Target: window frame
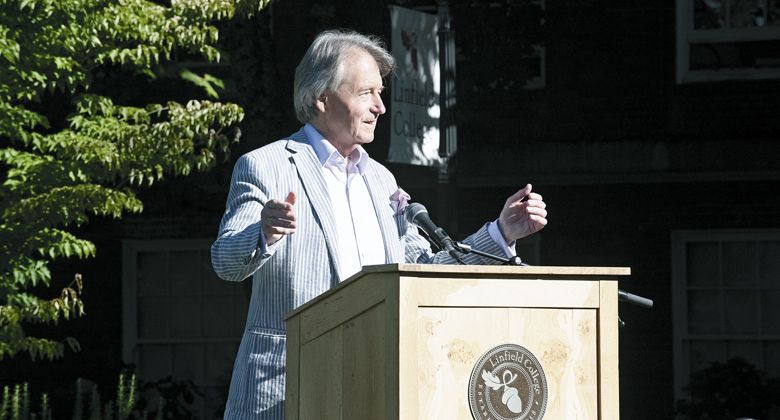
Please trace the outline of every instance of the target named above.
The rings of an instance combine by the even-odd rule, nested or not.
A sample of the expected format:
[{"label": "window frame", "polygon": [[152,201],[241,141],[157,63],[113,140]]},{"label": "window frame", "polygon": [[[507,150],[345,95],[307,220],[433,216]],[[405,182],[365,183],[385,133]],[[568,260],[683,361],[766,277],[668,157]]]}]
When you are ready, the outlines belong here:
[{"label": "window frame", "polygon": [[676,80],[677,84],[731,80],[755,80],[780,78],[780,67],[765,69],[747,67],[736,69],[727,68],[721,69],[691,70],[689,56],[691,43],[743,42],[780,40],[780,26],[771,26],[740,28],[710,29],[695,29],[693,25],[694,11],[694,0],[676,0]]},{"label": "window frame", "polygon": [[[688,333],[687,278],[687,260],[686,247],[689,242],[716,242],[720,243],[748,241],[752,242],[771,241],[780,241],[780,229],[715,229],[713,230],[679,230],[671,232],[671,278],[673,339],[672,343],[674,376],[673,380],[675,401],[686,399],[687,396],[683,389],[690,381],[691,373],[691,366],[688,354],[688,342],[694,339],[703,337]],[[764,334],[760,333],[750,335],[721,333],[707,337],[715,341],[780,341],[780,335]],[[718,272],[722,272],[722,259],[718,258]],[[719,310],[722,314],[724,307],[720,305]]]},{"label": "window frame", "polygon": [[[138,324],[138,300],[139,296],[138,283],[138,258],[141,253],[169,253],[187,251],[205,252],[208,256],[213,239],[198,238],[194,239],[174,239],[122,240],[122,359],[125,364],[134,365],[140,375],[143,371],[140,349],[144,345],[166,345],[170,346],[185,345],[234,344],[237,351],[241,338],[241,332],[234,336],[228,334],[217,337],[189,337],[145,338],[139,337]],[[226,385],[209,383],[205,376],[208,370],[207,366],[206,355],[203,361],[205,365],[199,366],[204,376],[204,383],[196,385],[212,388]],[[205,399],[209,395],[203,395],[204,403],[193,403],[193,408],[200,408],[201,412],[195,412],[203,418],[207,418]],[[232,369],[232,361],[231,368],[226,377],[229,382]],[[246,289],[242,289],[240,293],[248,297]],[[243,322],[236,330],[243,331],[244,327]],[[237,287],[245,285],[236,284]],[[165,294],[169,297],[174,295]]]}]

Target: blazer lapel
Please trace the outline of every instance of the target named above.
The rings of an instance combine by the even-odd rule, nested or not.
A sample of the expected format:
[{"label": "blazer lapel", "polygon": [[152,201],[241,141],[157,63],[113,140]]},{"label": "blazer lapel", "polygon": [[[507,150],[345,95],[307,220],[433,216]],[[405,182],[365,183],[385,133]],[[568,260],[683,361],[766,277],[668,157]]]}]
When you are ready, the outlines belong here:
[{"label": "blazer lapel", "polygon": [[374,209],[378,219],[384,243],[386,263],[403,263],[403,254],[398,237],[397,227],[394,218],[389,196],[385,196],[380,191],[386,191],[386,188],[382,188],[387,181],[380,178],[377,172],[374,168],[375,162],[370,161],[364,174],[364,178],[373,203]]},{"label": "blazer lapel", "polygon": [[[290,159],[296,167],[303,187],[314,211],[314,216],[324,233],[326,245],[337,271],[339,270],[340,264],[337,247],[335,243],[337,236],[334,217],[327,187],[321,171],[321,165],[314,151],[310,146],[303,130],[299,130],[288,140],[287,149],[292,152]],[[338,284],[338,278],[333,282]]]}]

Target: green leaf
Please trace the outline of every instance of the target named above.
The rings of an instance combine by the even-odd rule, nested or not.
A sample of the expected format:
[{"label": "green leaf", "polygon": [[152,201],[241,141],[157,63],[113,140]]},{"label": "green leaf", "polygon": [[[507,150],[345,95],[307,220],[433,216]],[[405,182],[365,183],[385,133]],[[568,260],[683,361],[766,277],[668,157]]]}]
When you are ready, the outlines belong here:
[{"label": "green leaf", "polygon": [[[96,80],[104,82],[107,74],[159,76],[160,60],[171,60],[170,66],[179,68],[175,58],[197,56],[212,63],[221,59],[217,44],[219,36],[215,20],[250,15],[268,4],[268,0],[218,0],[155,2],[144,0],[19,0],[0,3],[0,144],[0,236],[0,359],[25,352],[35,360],[53,360],[64,356],[65,347],[78,352],[78,342],[70,337],[62,341],[27,335],[27,329],[34,324],[55,324],[85,315],[85,303],[81,298],[83,282],[79,274],[64,288],[62,279],[54,279],[49,267],[51,261],[67,258],[95,258],[95,245],[73,233],[94,216],[121,218],[128,213],[141,213],[144,205],[138,197],[140,189],[170,177],[206,170],[228,154],[230,145],[240,137],[235,127],[244,117],[243,109],[234,104],[203,101],[172,102],[143,105],[125,103],[122,95],[100,94],[92,87]],[[185,70],[179,76],[205,91],[208,98],[216,100],[225,83],[213,76]],[[132,89],[143,91],[146,78]],[[56,98],[53,103],[38,103]]]},{"label": "green leaf", "polygon": [[185,69],[180,72],[180,77],[185,80],[190,82],[195,85],[204,89],[208,96],[215,99],[220,98],[216,90],[212,85],[215,85],[220,88],[224,88],[224,83],[220,80],[210,75],[200,76],[186,69]]}]

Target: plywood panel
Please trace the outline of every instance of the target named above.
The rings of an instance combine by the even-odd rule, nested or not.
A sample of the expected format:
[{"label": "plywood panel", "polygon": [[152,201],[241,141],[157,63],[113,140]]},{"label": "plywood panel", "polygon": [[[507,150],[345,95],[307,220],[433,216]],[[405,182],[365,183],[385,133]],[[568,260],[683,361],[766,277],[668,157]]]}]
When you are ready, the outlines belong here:
[{"label": "plywood panel", "polygon": [[343,324],[343,339],[344,359],[343,394],[344,402],[343,419],[367,419],[384,420],[386,403],[386,379],[387,381],[385,330],[386,304],[380,304],[359,315]]},{"label": "plywood panel", "polygon": [[474,365],[486,350],[496,344],[506,343],[510,340],[508,311],[504,308],[427,308],[418,308],[417,349],[417,360],[418,418],[435,419],[456,419],[471,420],[467,397],[469,377]]},{"label": "plywood panel", "polygon": [[544,369],[548,386],[548,401],[545,419],[597,419],[597,370],[595,348],[597,328],[596,310],[588,309],[492,308],[422,307],[418,309],[417,356],[418,418],[472,419],[467,399],[469,378],[475,365],[483,354],[495,346],[508,343],[521,345],[535,355]]},{"label": "plywood panel", "polygon": [[531,310],[515,310],[510,312],[511,330],[520,329],[513,336],[521,341],[515,342],[530,350],[536,356],[543,367],[548,385],[548,400],[545,419],[585,420],[598,418],[598,370],[596,350],[597,332],[597,311],[592,309],[552,310],[554,309],[535,309]]},{"label": "plywood panel", "polygon": [[598,282],[569,280],[542,280],[524,279],[520,280],[487,278],[472,279],[456,278],[407,278],[414,281],[414,290],[411,295],[419,306],[464,306],[515,307],[562,307],[566,308],[579,307],[597,308],[600,301]]},{"label": "plywood panel", "polygon": [[300,367],[300,336],[299,332],[300,316],[287,320],[286,325],[287,329],[286,352],[286,359],[287,363],[286,370],[285,405],[285,413],[287,419],[299,419],[299,401],[300,381],[301,377],[299,369]]},{"label": "plywood panel", "polygon": [[600,419],[619,419],[619,378],[618,361],[619,357],[618,332],[617,281],[601,281],[601,301],[599,313],[599,323],[600,327],[598,344],[599,352],[600,375],[599,387]]},{"label": "plywood panel", "polygon": [[309,306],[297,312],[301,319],[301,342],[306,343],[335,326],[343,323],[371,307],[385,300],[388,284],[397,281],[397,276],[390,273],[380,273],[369,278],[362,278],[340,286],[332,292],[315,300],[317,304]]},{"label": "plywood panel", "polygon": [[299,383],[299,414],[301,419],[340,419],[342,408],[343,341],[342,336],[342,328],[334,328],[301,346],[299,371],[302,379]]}]

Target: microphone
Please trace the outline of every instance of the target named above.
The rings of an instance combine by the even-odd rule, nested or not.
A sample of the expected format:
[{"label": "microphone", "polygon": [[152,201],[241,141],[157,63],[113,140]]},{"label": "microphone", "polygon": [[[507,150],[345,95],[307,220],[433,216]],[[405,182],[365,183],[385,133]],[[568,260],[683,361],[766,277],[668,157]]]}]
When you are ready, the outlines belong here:
[{"label": "microphone", "polygon": [[410,203],[405,210],[405,217],[408,222],[414,224],[419,228],[441,249],[445,250],[452,256],[457,258],[457,251],[455,243],[450,237],[442,228],[437,226],[431,219],[427,209],[422,204],[416,203]]},{"label": "microphone", "polygon": [[654,303],[651,299],[648,299],[625,291],[621,289],[618,289],[618,300],[621,302],[625,302],[634,304],[643,307],[648,308],[652,308]]}]

